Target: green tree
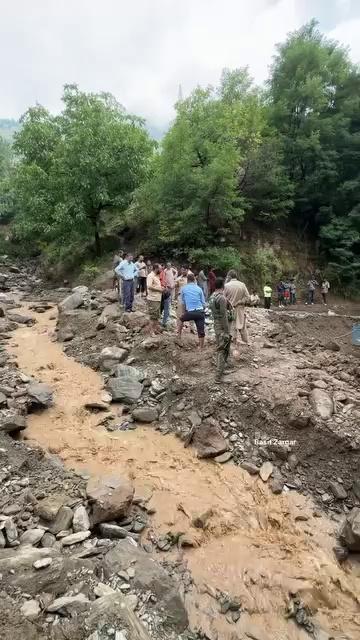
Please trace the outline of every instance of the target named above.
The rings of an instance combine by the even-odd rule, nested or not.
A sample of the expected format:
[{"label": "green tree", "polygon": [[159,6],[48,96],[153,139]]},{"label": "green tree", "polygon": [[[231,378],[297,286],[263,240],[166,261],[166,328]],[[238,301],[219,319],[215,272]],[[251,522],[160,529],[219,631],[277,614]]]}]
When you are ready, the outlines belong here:
[{"label": "green tree", "polygon": [[[264,221],[273,221],[286,214],[291,204],[291,185],[282,167],[281,149],[276,145],[267,122],[267,109],[261,93],[254,88],[246,70],[241,69],[233,71],[224,70],[219,88],[197,88],[189,97],[176,105],[177,115],[171,128],[165,137],[150,179],[140,190],[137,196],[138,208],[138,218],[142,224],[146,223],[159,230],[155,235],[161,245],[188,247],[205,247],[219,241],[230,243],[239,232],[240,226],[247,217],[256,217]],[[262,170],[266,163],[266,157],[272,168],[265,175]]]},{"label": "green tree", "polygon": [[337,43],[323,37],[314,21],[289,36],[286,42],[278,47],[278,54],[274,62],[270,83],[271,121],[278,131],[284,154],[285,165],[294,187],[294,206],[293,219],[301,232],[309,231],[320,239],[320,249],[325,263],[330,262],[331,276],[349,284],[359,278],[358,254],[359,248],[360,152],[360,78],[359,69],[351,63],[346,50]]},{"label": "green tree", "polygon": [[14,147],[20,159],[14,179],[17,210],[16,227],[18,235],[38,241],[68,243],[72,236],[82,238],[83,243],[93,238],[97,256],[101,253],[100,233],[104,215],[115,208],[125,210],[130,202],[134,191],[146,175],[148,160],[153,150],[153,145],[140,119],[126,113],[110,94],[85,94],[74,85],[66,85],[63,94],[64,109],[59,116],[54,116],[42,107],[30,108],[22,119],[22,128],[15,136]]}]

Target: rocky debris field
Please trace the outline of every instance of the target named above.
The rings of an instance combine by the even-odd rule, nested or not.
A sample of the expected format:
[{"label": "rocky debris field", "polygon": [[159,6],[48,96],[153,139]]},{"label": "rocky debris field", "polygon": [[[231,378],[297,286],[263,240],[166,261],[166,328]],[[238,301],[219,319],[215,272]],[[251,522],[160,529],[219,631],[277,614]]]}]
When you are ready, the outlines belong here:
[{"label": "rocky debris field", "polygon": [[[82,288],[83,300],[81,304],[77,291],[66,298],[58,318],[57,338],[64,343],[65,353],[103,373],[105,387],[112,399],[125,405],[122,421],[103,415],[104,429],[134,429],[138,423],[153,423],[163,434],[173,432],[183,440],[187,447],[192,441],[201,457],[219,457],[217,461],[224,463],[231,460],[255,475],[265,462],[273,465],[268,481],[275,492],[294,489],[312,494],[320,507],[345,514],[354,506],[359,506],[360,396],[359,388],[360,372],[359,353],[350,344],[350,334],[353,321],[349,318],[306,313],[268,313],[261,309],[248,310],[251,346],[243,348],[236,361],[237,369],[227,376],[222,386],[215,385],[213,377],[213,350],[211,343],[201,356],[193,350],[194,337],[187,335],[181,348],[176,343],[172,329],[155,338],[146,337],[147,318],[142,300],[138,300],[136,313],[125,315],[115,301],[116,293],[112,291],[90,291]],[[67,310],[70,303],[79,305],[76,310]],[[208,318],[208,330],[212,341],[211,322]]]},{"label": "rocky debris field", "polygon": [[[206,319],[210,338],[203,354],[194,351],[194,337],[188,332],[181,347],[175,339],[172,326],[154,339],[146,334],[148,319],[142,300],[137,301],[137,312],[124,315],[112,290],[99,291],[81,287],[48,291],[37,278],[9,263],[0,278],[0,444],[0,472],[2,483],[0,502],[0,568],[2,595],[0,607],[3,638],[11,638],[15,628],[23,638],[102,640],[211,638],[202,628],[190,631],[183,595],[192,591],[192,577],[185,564],[172,562],[171,550],[197,546],[197,538],[184,533],[154,536],[151,526],[152,511],[148,496],[137,496],[129,478],[120,476],[97,477],[65,470],[59,458],[29,447],[22,441],[29,413],[44,411],[54,403],[52,388],[40,380],[20,371],[5,346],[17,327],[33,325],[38,314],[48,313],[57,323],[53,338],[62,343],[66,354],[102,373],[104,385],[102,396],[86,403],[86,410],[99,415],[98,424],[106,432],[133,430],[146,423],[164,434],[174,433],[186,447],[194,447],[199,458],[213,459],[219,465],[236,464],[268,486],[275,495],[296,490],[315,499],[320,514],[325,511],[339,524],[339,536],[333,552],[342,564],[349,553],[360,552],[359,395],[360,366],[356,349],[349,347],[350,318],[304,314],[268,313],[260,309],[248,311],[251,345],[234,354],[235,371],[228,374],[222,385],[215,385],[211,318]],[[330,640],[331,635],[319,635],[302,600],[294,595],[287,616],[314,638]],[[215,593],[220,613],[235,627],[241,613],[241,604],[228,593]],[[263,637],[234,634],[232,638]],[[29,300],[25,313],[21,300]],[[201,517],[194,527],[202,530]]]}]

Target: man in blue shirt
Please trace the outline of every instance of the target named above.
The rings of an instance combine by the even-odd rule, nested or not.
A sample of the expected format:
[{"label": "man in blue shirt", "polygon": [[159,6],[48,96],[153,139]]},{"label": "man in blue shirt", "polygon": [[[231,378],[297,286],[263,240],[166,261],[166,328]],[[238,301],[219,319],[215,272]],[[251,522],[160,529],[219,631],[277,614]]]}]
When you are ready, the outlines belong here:
[{"label": "man in blue shirt", "polygon": [[196,284],[195,277],[191,272],[187,278],[187,284],[181,289],[180,297],[185,309],[185,313],[180,317],[179,332],[179,337],[181,338],[184,322],[194,321],[196,326],[199,340],[199,347],[203,349],[205,334],[205,299],[203,290]]},{"label": "man in blue shirt", "polygon": [[138,269],[133,262],[133,257],[131,254],[127,254],[122,262],[116,267],[115,272],[120,279],[122,283],[122,296],[124,308],[126,312],[133,312],[134,290],[135,279],[138,274]]}]

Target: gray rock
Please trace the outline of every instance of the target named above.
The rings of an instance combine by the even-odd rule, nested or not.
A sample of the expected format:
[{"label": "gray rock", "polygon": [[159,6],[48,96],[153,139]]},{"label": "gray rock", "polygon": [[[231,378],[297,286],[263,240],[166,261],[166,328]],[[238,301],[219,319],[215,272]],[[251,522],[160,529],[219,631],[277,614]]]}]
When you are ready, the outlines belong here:
[{"label": "gray rock", "polygon": [[103,329],[106,327],[109,321],[113,321],[120,320],[123,315],[123,311],[122,310],[117,302],[115,302],[106,306],[103,310],[97,324],[97,330]]},{"label": "gray rock", "polygon": [[9,544],[11,544],[17,540],[18,538],[18,533],[16,525],[12,519],[13,518],[9,517],[5,521],[4,525],[6,537]]},{"label": "gray rock", "polygon": [[339,500],[343,500],[347,498],[347,493],[343,486],[339,483],[335,481],[330,481],[329,483],[329,487],[333,494],[335,498]]},{"label": "gray rock", "polygon": [[40,570],[41,569],[46,568],[52,564],[53,559],[50,557],[44,557],[46,558],[42,558],[33,562],[33,566],[36,570]]},{"label": "gray rock", "polygon": [[94,593],[98,598],[117,593],[115,591],[115,590],[106,584],[99,582],[94,588]]},{"label": "gray rock", "polygon": [[138,422],[149,423],[156,421],[158,418],[158,409],[151,407],[139,407],[134,409],[132,413],[134,420]]},{"label": "gray rock", "polygon": [[73,513],[71,508],[67,506],[61,506],[51,527],[51,532],[55,535],[62,531],[70,529],[72,524],[73,518]]},{"label": "gray rock", "polygon": [[82,542],[90,536],[91,532],[89,531],[82,531],[68,535],[61,539],[61,542],[62,546],[69,546]]},{"label": "gray rock", "polygon": [[0,549],[3,549],[6,545],[6,541],[4,536],[1,530],[0,531]]},{"label": "gray rock", "polygon": [[96,477],[91,477],[86,487],[87,494],[91,508],[90,518],[93,525],[100,523],[118,519],[127,515],[134,496],[134,488],[130,481],[125,477],[112,475],[114,476]]},{"label": "gray rock", "polygon": [[126,529],[120,526],[112,524],[104,523],[100,523],[99,528],[100,532],[103,537],[111,539],[124,539],[127,537],[131,537],[136,540],[139,540],[139,535],[135,533],[130,532]]},{"label": "gray rock", "polygon": [[197,411],[193,410],[189,413],[188,418],[188,419],[192,427],[198,427],[201,425],[202,421],[202,420],[200,416]]},{"label": "gray rock", "polygon": [[113,375],[118,378],[124,378],[141,382],[146,378],[145,373],[141,369],[129,365],[121,364],[116,364],[112,370]]},{"label": "gray rock", "polygon": [[50,548],[54,546],[56,542],[56,538],[54,535],[49,532],[45,532],[42,538],[41,537],[40,545],[44,548]]},{"label": "gray rock", "polygon": [[32,528],[34,529],[29,529],[23,533],[20,537],[20,543],[24,545],[36,545],[40,542],[44,535],[44,530],[39,528]]},{"label": "gray rock", "polygon": [[36,619],[39,615],[41,611],[40,606],[37,600],[32,599],[27,601],[22,605],[20,609],[20,613],[25,617],[30,620],[32,620]]},{"label": "gray rock", "polygon": [[142,549],[133,545],[130,540],[120,540],[116,546],[107,553],[104,559],[104,568],[106,576],[110,576],[121,571],[126,571],[135,564],[136,568],[135,576],[132,580],[132,585],[135,590],[139,590],[143,592],[151,592],[156,596],[158,604],[162,611],[165,617],[165,624],[171,627],[175,627],[179,634],[184,631],[188,624],[188,620],[186,610],[180,594],[180,584],[172,577]]},{"label": "gray rock", "polygon": [[360,500],[360,479],[355,479],[353,482],[352,488],[354,495],[358,498],[356,499]]},{"label": "gray rock", "polygon": [[347,515],[341,527],[339,535],[341,543],[345,546],[351,551],[358,552],[360,551],[360,508],[353,508],[351,512]]},{"label": "gray rock", "polygon": [[313,389],[310,394],[309,399],[311,405],[316,415],[317,415],[324,419],[330,418],[334,412],[334,406],[333,401],[331,397],[327,392],[322,389]]},{"label": "gray rock", "polygon": [[30,383],[27,389],[27,392],[33,404],[40,407],[48,407],[52,406],[53,402],[53,394],[52,390],[48,385],[43,383],[34,382]]},{"label": "gray rock", "polygon": [[228,450],[228,444],[222,433],[221,428],[212,422],[203,422],[200,426],[196,428],[193,437],[193,443],[197,451],[199,458],[215,457],[220,455]]},{"label": "gray rock", "polygon": [[26,418],[21,415],[14,415],[6,417],[0,420],[0,430],[7,433],[16,432],[26,429]]},{"label": "gray rock", "polygon": [[30,316],[26,316],[21,314],[15,313],[8,313],[8,318],[11,322],[15,322],[19,324],[23,324],[30,325],[35,323],[35,319]]},{"label": "gray rock", "polygon": [[74,532],[85,531],[90,530],[90,520],[86,509],[83,505],[79,505],[74,511],[73,520],[73,524],[72,522]]},{"label": "gray rock", "polygon": [[242,462],[241,465],[239,465],[251,475],[257,475],[259,472],[259,467],[255,465],[256,464],[249,462],[246,461]]},{"label": "gray rock", "polygon": [[232,459],[232,452],[230,452],[228,451],[214,458],[215,462],[222,464],[226,463],[227,462]]},{"label": "gray rock", "polygon": [[48,522],[53,522],[57,515],[60,508],[68,501],[68,497],[63,494],[53,494],[46,497],[42,500],[37,503],[35,509],[35,514],[44,520]]},{"label": "gray rock", "polygon": [[118,377],[116,378],[111,378],[108,382],[106,387],[107,391],[111,394],[113,401],[120,401],[126,404],[132,404],[137,402],[141,396],[143,389],[143,385],[136,380],[131,379],[123,377]]},{"label": "gray rock", "polygon": [[272,473],[274,468],[271,462],[267,461],[261,465],[259,472],[259,474],[263,482],[267,482]]},{"label": "gray rock", "polygon": [[3,406],[7,404],[7,397],[4,393],[0,391],[0,406]]},{"label": "gray rock", "polygon": [[313,381],[312,385],[310,385],[314,388],[322,389],[326,389],[328,385],[327,384],[324,380],[320,379]]},{"label": "gray rock", "polygon": [[76,309],[83,305],[85,297],[85,294],[81,291],[76,291],[65,298],[58,304],[59,311],[71,311]]},{"label": "gray rock", "polygon": [[109,360],[113,360],[117,363],[120,363],[124,358],[124,353],[126,356],[126,350],[123,349],[116,346],[111,346],[109,347],[104,347],[101,352],[100,355],[100,361]]},{"label": "gray rock", "polygon": [[271,478],[270,487],[271,489],[274,494],[281,494],[284,487],[284,481],[282,477],[279,473],[276,473],[272,479]]},{"label": "gray rock", "polygon": [[87,286],[83,285],[78,285],[72,289],[72,293],[79,293],[85,296],[89,293],[89,289]]},{"label": "gray rock", "polygon": [[49,613],[54,613],[59,611],[72,612],[80,612],[86,610],[90,606],[91,602],[84,594],[80,593],[80,594],[73,596],[64,596],[56,599],[47,607],[46,611]]}]

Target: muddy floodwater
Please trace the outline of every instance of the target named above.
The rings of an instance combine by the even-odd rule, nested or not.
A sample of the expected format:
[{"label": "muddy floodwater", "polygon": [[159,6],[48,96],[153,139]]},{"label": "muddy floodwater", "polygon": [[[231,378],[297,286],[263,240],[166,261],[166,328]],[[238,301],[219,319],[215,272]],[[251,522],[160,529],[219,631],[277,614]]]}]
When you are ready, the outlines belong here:
[{"label": "muddy floodwater", "polygon": [[[360,639],[360,572],[349,563],[341,569],[332,552],[337,523],[318,513],[311,499],[292,491],[275,497],[258,477],[253,477],[231,463],[222,466],[210,461],[199,461],[191,449],[184,449],[183,444],[172,435],[164,436],[149,426],[130,431],[109,433],[99,422],[102,415],[90,413],[84,408],[86,401],[100,400],[103,389],[102,376],[65,355],[61,344],[53,341],[53,333],[56,322],[53,310],[37,316],[35,326],[19,328],[13,336],[9,349],[16,358],[21,370],[52,386],[56,403],[49,410],[29,416],[26,437],[61,457],[67,466],[90,473],[104,474],[113,471],[127,474],[133,479],[137,493],[152,495],[150,503],[155,510],[150,526],[157,532],[186,532],[194,538],[195,547],[177,552],[192,574],[195,588],[186,596],[192,628],[200,628],[213,640],[233,640],[244,638],[259,640],[309,640],[309,635],[285,616],[289,593],[298,593],[314,614],[314,621],[327,631],[354,640]],[[219,612],[219,604],[213,596],[217,588],[240,599],[245,610],[236,626],[229,624]],[[192,519],[209,511],[205,530],[192,528]],[[175,560],[180,558],[173,552],[168,556],[156,556]],[[121,414],[121,406],[114,406],[111,410]]]}]

